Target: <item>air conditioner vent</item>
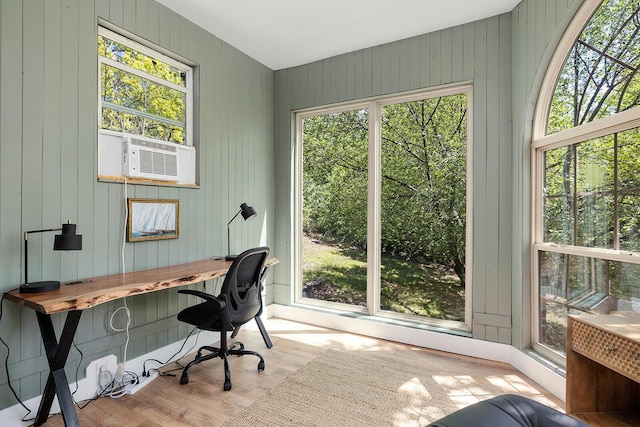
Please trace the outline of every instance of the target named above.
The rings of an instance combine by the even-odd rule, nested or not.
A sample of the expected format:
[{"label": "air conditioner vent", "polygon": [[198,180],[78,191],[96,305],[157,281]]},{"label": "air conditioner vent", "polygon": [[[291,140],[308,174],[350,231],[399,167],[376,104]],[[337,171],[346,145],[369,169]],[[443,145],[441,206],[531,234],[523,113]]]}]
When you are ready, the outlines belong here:
[{"label": "air conditioner vent", "polygon": [[134,137],[127,137],[124,142],[124,154],[123,173],[131,177],[136,177],[170,181],[179,181],[177,148],[175,144]]}]

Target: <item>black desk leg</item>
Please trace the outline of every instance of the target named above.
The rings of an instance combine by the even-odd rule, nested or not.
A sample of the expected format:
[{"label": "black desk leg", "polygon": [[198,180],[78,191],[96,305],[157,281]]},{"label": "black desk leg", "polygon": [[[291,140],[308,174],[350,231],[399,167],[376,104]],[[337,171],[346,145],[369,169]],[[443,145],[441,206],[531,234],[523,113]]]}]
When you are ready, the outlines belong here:
[{"label": "black desk leg", "polygon": [[34,425],[39,426],[47,422],[53,399],[57,395],[65,426],[80,426],[64,368],[82,312],[81,310],[69,311],[58,343],[50,315],[39,312],[36,312],[42,338],[50,369],[48,378]]}]

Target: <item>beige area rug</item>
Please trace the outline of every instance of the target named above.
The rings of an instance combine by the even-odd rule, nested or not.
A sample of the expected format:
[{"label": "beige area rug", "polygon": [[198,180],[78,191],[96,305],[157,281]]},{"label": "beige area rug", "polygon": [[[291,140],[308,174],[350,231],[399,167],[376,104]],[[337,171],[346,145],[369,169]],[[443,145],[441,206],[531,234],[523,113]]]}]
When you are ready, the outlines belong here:
[{"label": "beige area rug", "polygon": [[334,350],[328,350],[286,379],[241,413],[225,423],[223,427],[279,426],[283,427],[298,426],[424,426],[464,406],[498,395],[514,392],[518,388],[501,378],[473,377],[464,374],[454,375],[445,373],[423,372],[419,369],[381,361]]}]

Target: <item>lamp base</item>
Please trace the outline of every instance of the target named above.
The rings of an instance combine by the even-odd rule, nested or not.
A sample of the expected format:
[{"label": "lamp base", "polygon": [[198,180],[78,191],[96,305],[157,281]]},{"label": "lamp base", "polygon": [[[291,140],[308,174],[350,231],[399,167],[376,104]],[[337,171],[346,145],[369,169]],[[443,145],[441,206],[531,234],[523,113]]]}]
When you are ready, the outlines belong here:
[{"label": "lamp base", "polygon": [[228,261],[233,261],[239,256],[237,255],[227,255],[226,257],[225,255],[225,260]]},{"label": "lamp base", "polygon": [[59,289],[60,285],[60,281],[41,281],[39,282],[34,282],[21,285],[19,289],[19,293],[36,293],[45,292],[53,290]]}]

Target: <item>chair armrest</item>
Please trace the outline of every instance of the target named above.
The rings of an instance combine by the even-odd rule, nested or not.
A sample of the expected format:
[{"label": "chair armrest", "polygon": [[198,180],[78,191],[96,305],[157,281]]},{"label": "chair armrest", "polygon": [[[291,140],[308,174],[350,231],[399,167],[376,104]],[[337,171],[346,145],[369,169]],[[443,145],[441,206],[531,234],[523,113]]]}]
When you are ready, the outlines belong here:
[{"label": "chair armrest", "polygon": [[183,290],[179,290],[178,293],[186,294],[191,295],[197,296],[209,302],[216,302],[219,306],[219,308],[223,308],[226,306],[226,302],[218,297],[201,291],[189,289],[185,289]]}]

